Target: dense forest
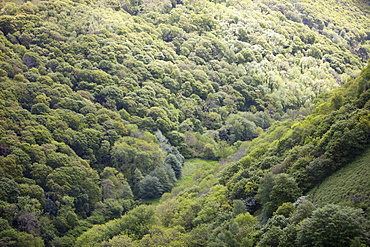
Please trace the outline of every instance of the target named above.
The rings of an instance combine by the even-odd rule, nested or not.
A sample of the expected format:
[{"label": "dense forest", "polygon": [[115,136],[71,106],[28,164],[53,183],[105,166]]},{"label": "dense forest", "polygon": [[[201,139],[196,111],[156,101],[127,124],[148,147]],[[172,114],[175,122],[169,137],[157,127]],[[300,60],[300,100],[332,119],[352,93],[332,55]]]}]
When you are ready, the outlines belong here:
[{"label": "dense forest", "polygon": [[321,0],[83,0],[4,0],[0,4],[0,246],[215,246],[370,246],[370,185],[368,179],[370,175],[370,64],[370,4],[364,0]]}]

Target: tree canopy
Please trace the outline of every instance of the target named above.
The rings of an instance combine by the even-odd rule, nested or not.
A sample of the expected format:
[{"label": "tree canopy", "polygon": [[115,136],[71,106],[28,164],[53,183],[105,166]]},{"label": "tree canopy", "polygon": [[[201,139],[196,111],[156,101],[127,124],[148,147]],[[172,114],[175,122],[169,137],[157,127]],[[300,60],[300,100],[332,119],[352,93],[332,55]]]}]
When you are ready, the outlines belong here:
[{"label": "tree canopy", "polygon": [[[316,205],[306,195],[329,176],[344,167],[367,149],[370,139],[369,66],[365,68],[369,55],[369,5],[362,1],[265,0],[261,1],[207,0],[62,0],[48,1],[4,0],[0,5],[0,246],[187,246],[287,246],[294,244],[336,245],[369,244],[366,233],[367,229],[360,224],[355,227],[354,221],[366,221],[369,210],[366,193],[354,187],[344,203],[350,207]],[[337,237],[322,233],[316,240],[314,230],[321,217]],[[337,229],[338,224],[346,227],[342,232]]]}]

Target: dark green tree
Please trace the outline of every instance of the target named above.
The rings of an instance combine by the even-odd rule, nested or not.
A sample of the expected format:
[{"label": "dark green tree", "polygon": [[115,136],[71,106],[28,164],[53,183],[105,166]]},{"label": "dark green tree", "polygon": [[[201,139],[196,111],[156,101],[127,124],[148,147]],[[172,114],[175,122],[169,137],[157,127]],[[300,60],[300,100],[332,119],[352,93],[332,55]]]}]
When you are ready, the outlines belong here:
[{"label": "dark green tree", "polygon": [[19,186],[14,180],[3,177],[0,180],[0,199],[4,201],[11,202],[11,203],[16,201],[20,193],[19,188]]},{"label": "dark green tree", "polygon": [[144,179],[139,182],[139,197],[143,198],[144,199],[151,199],[159,197],[164,191],[163,192],[163,187],[158,178],[150,175],[148,175],[144,177]]},{"label": "dark green tree", "polygon": [[331,246],[340,247],[349,246],[354,238],[364,236],[364,227],[365,219],[363,215],[363,211],[360,209],[355,209],[348,207],[342,207],[330,204],[314,211],[311,217],[303,221],[298,231],[297,242],[300,246]]},{"label": "dark green tree", "polygon": [[[177,178],[173,177],[170,179],[167,172],[166,173],[166,168],[163,166],[159,166],[161,167],[157,167],[150,175],[151,175],[158,178],[160,183],[161,183],[163,190],[163,192],[169,192],[173,188],[174,184],[173,180]],[[168,166],[167,165],[167,170],[168,168],[172,170],[173,169]],[[174,173],[173,174],[174,176]]]},{"label": "dark green tree", "polygon": [[182,172],[182,165],[180,161],[178,160],[174,154],[171,153],[166,156],[166,158],[165,163],[171,166],[175,173],[177,179],[178,178],[181,176]]}]

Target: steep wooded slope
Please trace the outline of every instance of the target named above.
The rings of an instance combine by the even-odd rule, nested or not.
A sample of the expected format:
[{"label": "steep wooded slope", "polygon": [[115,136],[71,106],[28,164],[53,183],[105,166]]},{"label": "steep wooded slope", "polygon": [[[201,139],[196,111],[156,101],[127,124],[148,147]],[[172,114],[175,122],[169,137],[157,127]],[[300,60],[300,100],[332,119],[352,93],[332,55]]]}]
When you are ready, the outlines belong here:
[{"label": "steep wooded slope", "polygon": [[[135,225],[125,226],[123,234],[119,229],[126,217],[90,229],[77,238],[76,246],[114,246],[119,243],[134,246],[162,245],[169,246],[310,246],[314,244],[328,246],[346,246],[364,243],[368,244],[368,221],[367,214],[369,206],[366,198],[366,173],[368,169],[367,155],[348,165],[357,155],[368,149],[370,138],[370,82],[370,66],[368,66],[357,79],[347,82],[344,86],[323,96],[318,100],[315,112],[304,119],[289,120],[282,122],[275,122],[267,132],[248,143],[246,154],[240,161],[220,166],[195,160],[190,164],[201,167],[197,172],[195,168],[192,178],[187,177],[183,184],[164,196],[157,207],[139,207],[146,213],[151,215],[151,221],[139,227],[146,227],[146,234],[141,232],[132,234]],[[350,189],[357,185],[365,186],[363,189],[356,191],[356,200],[339,206],[330,204],[340,202],[336,199],[344,196],[338,188],[336,193],[330,193],[330,182],[335,178],[336,174],[342,174],[342,179],[352,179]],[[314,195],[310,195],[309,188],[319,184],[324,181]],[[355,175],[360,168],[363,172],[359,177]],[[129,211],[127,217],[136,217],[134,211],[132,216]],[[338,104],[338,97],[344,99]],[[344,178],[344,174],[353,174]],[[338,173],[331,174],[339,169]],[[338,182],[334,184],[339,188]]]}]

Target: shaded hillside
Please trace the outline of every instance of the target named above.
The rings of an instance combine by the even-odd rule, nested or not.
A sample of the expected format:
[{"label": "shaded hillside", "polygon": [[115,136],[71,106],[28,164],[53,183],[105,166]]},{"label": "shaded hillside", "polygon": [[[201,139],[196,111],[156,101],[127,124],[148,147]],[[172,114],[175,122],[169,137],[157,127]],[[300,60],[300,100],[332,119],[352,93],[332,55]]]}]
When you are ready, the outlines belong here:
[{"label": "shaded hillside", "polygon": [[321,183],[315,187],[308,193],[310,198],[316,205],[321,206],[331,203],[334,203],[346,205],[357,205],[364,208],[368,214],[369,208],[369,190],[370,186],[369,181],[370,172],[369,171],[370,167],[369,162],[370,161],[369,150],[367,149],[366,151],[352,162],[330,176]]}]

